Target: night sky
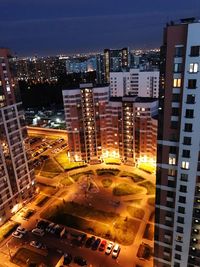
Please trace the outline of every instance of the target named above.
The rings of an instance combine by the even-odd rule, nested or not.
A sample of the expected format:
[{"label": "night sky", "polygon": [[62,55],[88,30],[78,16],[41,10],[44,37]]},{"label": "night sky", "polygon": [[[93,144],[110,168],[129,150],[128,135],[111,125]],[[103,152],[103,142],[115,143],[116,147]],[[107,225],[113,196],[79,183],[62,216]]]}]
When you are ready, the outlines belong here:
[{"label": "night sky", "polygon": [[0,0],[0,47],[8,47],[19,56],[30,55],[53,55],[63,53],[77,53],[102,51],[105,48],[119,48],[125,46],[132,48],[152,48],[160,46],[162,38],[162,30],[167,21],[173,20],[177,20],[181,18],[194,16],[200,19],[200,0],[99,0]]}]

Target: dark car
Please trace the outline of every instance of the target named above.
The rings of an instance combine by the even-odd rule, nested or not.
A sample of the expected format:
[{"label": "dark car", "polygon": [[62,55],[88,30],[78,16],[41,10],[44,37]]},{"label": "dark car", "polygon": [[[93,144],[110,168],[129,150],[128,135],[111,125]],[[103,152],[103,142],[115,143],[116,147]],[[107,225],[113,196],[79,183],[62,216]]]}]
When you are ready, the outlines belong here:
[{"label": "dark car", "polygon": [[49,223],[49,222],[43,220],[39,220],[41,221],[38,221],[37,226],[37,228],[44,230],[48,227]]},{"label": "dark car", "polygon": [[93,236],[89,238],[88,238],[85,244],[85,247],[90,248],[95,241],[95,237]]},{"label": "dark car", "polygon": [[76,256],[74,259],[74,263],[76,263],[81,266],[83,266],[87,265],[87,261],[83,258],[80,256]]},{"label": "dark car", "polygon": [[91,248],[93,249],[91,250],[96,250],[98,247],[101,241],[101,239],[99,238],[97,238],[94,243],[93,243]]},{"label": "dark car", "polygon": [[65,253],[64,256],[63,264],[66,265],[70,264],[72,260],[72,255],[68,253]]}]

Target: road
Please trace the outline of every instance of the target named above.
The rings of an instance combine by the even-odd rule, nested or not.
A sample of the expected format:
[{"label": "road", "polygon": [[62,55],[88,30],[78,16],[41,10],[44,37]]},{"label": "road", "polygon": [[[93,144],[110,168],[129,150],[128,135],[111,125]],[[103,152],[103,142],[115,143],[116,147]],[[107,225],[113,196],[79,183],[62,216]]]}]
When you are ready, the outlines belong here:
[{"label": "road", "polygon": [[28,135],[29,137],[34,136],[41,136],[45,138],[45,137],[54,138],[63,138],[67,141],[68,140],[67,137],[67,132],[65,130],[53,129],[46,128],[34,127],[27,126]]}]

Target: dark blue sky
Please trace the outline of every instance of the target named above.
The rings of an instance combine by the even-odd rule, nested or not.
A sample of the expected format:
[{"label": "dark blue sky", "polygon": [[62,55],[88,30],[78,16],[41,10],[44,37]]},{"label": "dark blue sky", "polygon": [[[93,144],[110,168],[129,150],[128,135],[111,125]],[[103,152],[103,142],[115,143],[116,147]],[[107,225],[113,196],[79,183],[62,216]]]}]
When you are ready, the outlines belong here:
[{"label": "dark blue sky", "polygon": [[105,48],[116,48],[124,46],[128,46],[131,48],[146,48],[159,47],[162,39],[162,30],[166,22],[170,20],[176,20],[180,18],[194,16],[200,18],[200,0],[115,0],[0,0],[0,46],[8,47],[19,55],[43,55],[65,53],[73,53],[95,51],[101,51]]}]

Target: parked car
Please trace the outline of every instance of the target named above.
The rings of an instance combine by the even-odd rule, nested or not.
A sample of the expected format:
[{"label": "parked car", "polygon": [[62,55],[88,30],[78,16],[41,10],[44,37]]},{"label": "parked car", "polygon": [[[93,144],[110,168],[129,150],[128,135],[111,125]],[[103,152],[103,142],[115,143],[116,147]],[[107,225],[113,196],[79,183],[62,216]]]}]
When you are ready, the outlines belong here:
[{"label": "parked car", "polygon": [[24,228],[20,226],[15,230],[22,234],[26,234],[27,232],[28,231]]},{"label": "parked car", "polygon": [[70,264],[72,260],[72,255],[68,253],[65,253],[64,255],[64,259],[63,264],[66,265]]},{"label": "parked car", "polygon": [[74,263],[76,263],[81,266],[83,266],[87,265],[87,261],[82,257],[80,256],[76,256],[74,259]]},{"label": "parked car", "polygon": [[112,250],[114,245],[113,242],[109,242],[109,243],[106,249],[105,254],[109,255],[110,254]]},{"label": "parked car", "polygon": [[44,236],[45,233],[43,229],[36,228],[32,230],[32,233],[39,236]]},{"label": "parked car", "polygon": [[117,244],[116,243],[113,249],[112,256],[113,258],[117,258],[119,254],[120,250],[120,246]]},{"label": "parked car", "polygon": [[40,249],[42,247],[42,243],[41,243],[37,241],[31,241],[30,244],[30,246]]},{"label": "parked car", "polygon": [[45,232],[51,232],[52,228],[53,229],[55,225],[55,223],[50,223],[45,230],[47,231]]},{"label": "parked car", "polygon": [[49,226],[49,222],[44,220],[40,220],[40,222],[39,220],[36,227],[40,229],[44,230]]},{"label": "parked car", "polygon": [[107,242],[106,240],[103,240],[100,245],[99,247],[99,251],[104,251],[106,246]]},{"label": "parked car", "polygon": [[92,247],[92,250],[96,250],[98,247],[101,241],[101,239],[99,238],[97,238],[92,245],[91,249]]},{"label": "parked car", "polygon": [[23,234],[17,231],[13,232],[12,235],[13,237],[21,239],[23,236]]},{"label": "parked car", "polygon": [[95,237],[93,236],[91,237],[89,237],[86,242],[85,245],[85,247],[90,248],[95,241]]}]

